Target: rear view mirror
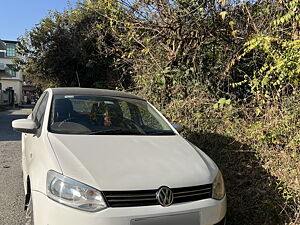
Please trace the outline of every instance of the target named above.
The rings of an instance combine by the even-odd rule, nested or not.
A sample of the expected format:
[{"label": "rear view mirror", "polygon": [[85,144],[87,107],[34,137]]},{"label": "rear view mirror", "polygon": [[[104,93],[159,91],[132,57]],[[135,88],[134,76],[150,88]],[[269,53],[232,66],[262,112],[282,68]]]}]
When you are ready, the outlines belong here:
[{"label": "rear view mirror", "polygon": [[20,119],[12,121],[12,126],[14,130],[19,132],[35,134],[38,128],[35,122],[29,119]]},{"label": "rear view mirror", "polygon": [[179,132],[181,132],[183,129],[183,127],[179,124],[172,124],[173,127]]}]

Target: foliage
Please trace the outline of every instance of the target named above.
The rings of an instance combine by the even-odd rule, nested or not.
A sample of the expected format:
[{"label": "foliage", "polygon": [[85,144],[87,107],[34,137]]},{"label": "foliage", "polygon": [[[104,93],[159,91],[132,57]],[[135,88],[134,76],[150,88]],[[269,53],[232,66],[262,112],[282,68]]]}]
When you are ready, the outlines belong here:
[{"label": "foliage", "polygon": [[[239,58],[245,57],[249,53],[254,52],[254,54],[259,54],[265,57],[264,62],[258,70],[254,70],[251,74],[245,74],[245,81],[238,83],[232,85],[237,86],[241,84],[248,83],[251,89],[251,93],[260,99],[265,104],[267,100],[274,99],[279,100],[282,95],[294,95],[299,90],[300,72],[300,39],[295,39],[295,35],[293,32],[290,36],[283,38],[281,34],[277,32],[274,36],[270,35],[258,34],[253,37],[247,42],[245,44],[245,48],[243,53]],[[296,0],[289,3],[290,9],[286,14],[272,22],[276,26],[272,29],[276,29],[278,25],[290,22],[293,18],[297,22],[299,19],[299,14],[297,6],[299,0]]]},{"label": "foliage", "polygon": [[181,0],[171,1],[158,1],[126,1],[128,10],[126,23],[127,27],[127,36],[118,37],[123,41],[130,40],[129,46],[131,51],[123,57],[130,61],[132,65],[137,88],[140,92],[153,97],[153,100],[166,104],[174,97],[184,99],[190,94],[193,84],[207,86],[207,90],[216,95],[223,94],[227,84],[223,81],[227,78],[217,75],[222,73],[227,65],[223,62],[230,62],[232,56],[237,51],[238,47],[234,42],[239,42],[232,33],[232,29],[233,23],[228,15],[226,19],[221,17],[222,8],[216,10],[214,1],[185,1]]},{"label": "foliage", "polygon": [[[18,61],[19,65],[24,67],[27,77],[36,83],[41,83],[44,87],[59,86],[74,86],[91,87],[114,88],[118,86],[128,86],[130,82],[129,78],[124,77],[127,65],[125,63],[121,68],[112,63],[121,57],[119,51],[118,44],[111,34],[110,21],[99,14],[95,14],[88,1],[77,6],[76,9],[70,9],[62,13],[52,12],[30,31],[20,38],[21,44],[18,49],[19,53],[22,57]],[[101,32],[99,32],[99,24],[101,24]]]}]

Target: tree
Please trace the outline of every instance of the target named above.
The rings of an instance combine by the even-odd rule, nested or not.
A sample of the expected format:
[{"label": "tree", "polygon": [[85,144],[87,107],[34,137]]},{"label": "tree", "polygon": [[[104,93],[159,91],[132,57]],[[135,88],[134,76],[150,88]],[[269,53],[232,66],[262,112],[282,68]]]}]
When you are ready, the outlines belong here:
[{"label": "tree", "polygon": [[30,31],[20,39],[19,53],[22,57],[18,60],[18,64],[23,67],[28,78],[45,86],[70,86],[93,87],[107,88],[126,87],[130,86],[130,80],[126,74],[128,65],[123,65],[119,68],[113,63],[121,57],[118,44],[112,35],[112,31],[108,19],[100,14],[95,14],[94,8],[89,7],[90,2],[85,2],[77,5],[75,9],[70,8],[62,13],[52,12]]}]

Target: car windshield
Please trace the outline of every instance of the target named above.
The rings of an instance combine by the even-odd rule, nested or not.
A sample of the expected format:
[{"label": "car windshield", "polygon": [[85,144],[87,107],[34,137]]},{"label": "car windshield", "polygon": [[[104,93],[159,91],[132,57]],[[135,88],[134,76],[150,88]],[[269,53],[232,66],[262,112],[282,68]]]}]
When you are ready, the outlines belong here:
[{"label": "car windshield", "polygon": [[136,99],[114,97],[92,96],[66,95],[56,95],[53,99],[51,108],[51,112],[49,122],[49,131],[54,133],[67,134],[110,135],[173,135],[175,134],[170,127],[160,115],[154,110],[152,106],[145,101]]}]

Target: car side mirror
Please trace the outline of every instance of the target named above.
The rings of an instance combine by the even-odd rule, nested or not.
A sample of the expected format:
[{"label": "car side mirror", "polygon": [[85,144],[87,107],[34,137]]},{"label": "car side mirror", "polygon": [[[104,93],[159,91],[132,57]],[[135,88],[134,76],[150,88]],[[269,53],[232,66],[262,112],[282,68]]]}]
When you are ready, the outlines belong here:
[{"label": "car side mirror", "polygon": [[183,129],[183,127],[179,124],[172,124],[173,127],[179,132],[181,132]]},{"label": "car side mirror", "polygon": [[20,119],[12,121],[12,126],[15,131],[20,132],[26,133],[35,134],[38,128],[37,124],[33,121],[30,119]]}]

